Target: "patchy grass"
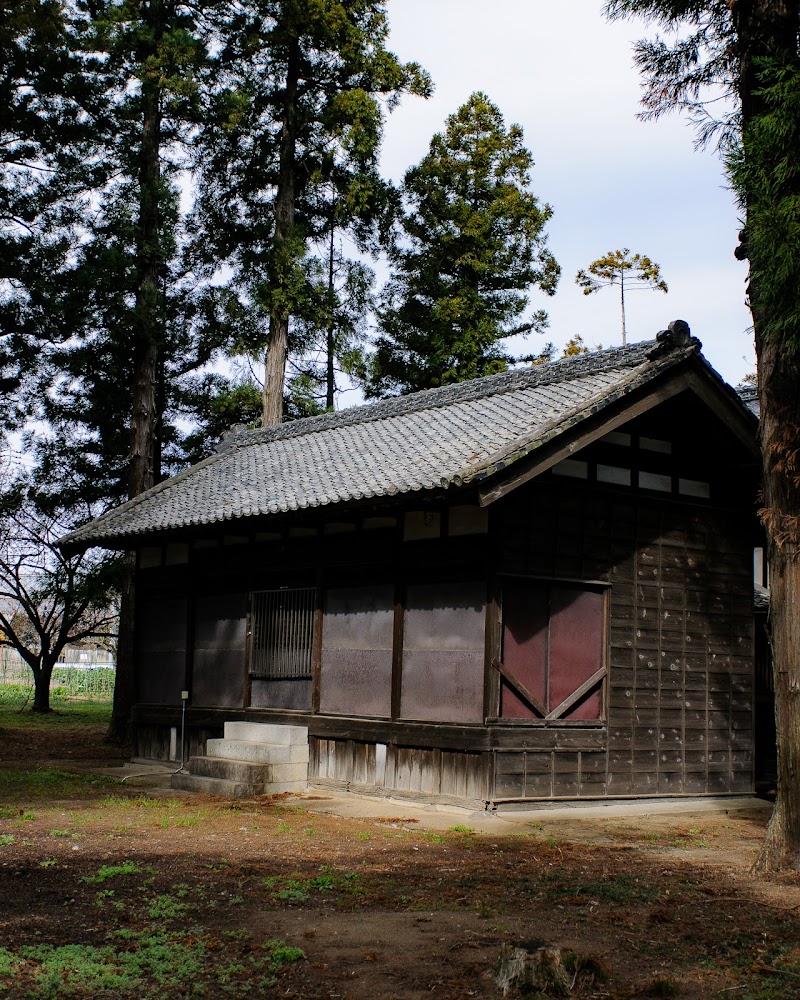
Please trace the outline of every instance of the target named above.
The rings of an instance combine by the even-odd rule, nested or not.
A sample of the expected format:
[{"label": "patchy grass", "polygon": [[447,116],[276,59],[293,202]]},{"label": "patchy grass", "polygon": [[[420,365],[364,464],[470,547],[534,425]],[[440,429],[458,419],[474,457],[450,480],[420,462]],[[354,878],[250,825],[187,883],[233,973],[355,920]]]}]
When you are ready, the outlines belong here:
[{"label": "patchy grass", "polygon": [[[520,835],[482,834],[463,824],[439,831],[408,829],[409,819],[340,820],[267,799],[239,802],[147,792],[38,764],[30,754],[0,768],[0,780],[13,774],[0,795],[0,1000],[83,1000],[99,997],[127,1000],[197,1000],[253,997],[324,1000],[335,995],[360,1000],[425,996],[437,1000],[501,1000],[492,976],[502,944],[536,941],[563,948],[565,966],[574,984],[570,1000],[624,1000],[663,996],[697,1000],[716,996],[750,1000],[786,1000],[800,993],[800,877],[755,878],[747,871],[765,826],[763,814],[646,819],[631,824],[574,819],[529,827]],[[57,721],[53,729],[38,730],[42,746],[58,745],[82,757],[84,745],[71,743],[73,730]],[[704,845],[715,847],[716,866]]]},{"label": "patchy grass", "polygon": [[92,798],[118,784],[114,779],[95,774],[71,772],[61,768],[49,767],[35,767],[33,768],[6,769],[0,770],[0,801],[37,802],[58,799]]},{"label": "patchy grass", "polygon": [[351,896],[360,894],[362,890],[359,883],[360,877],[358,873],[348,871],[340,873],[329,866],[322,866],[319,875],[306,877],[299,874],[288,876],[271,876],[263,879],[262,883],[273,899],[291,903],[306,902],[315,894],[326,893]]},{"label": "patchy grass", "polygon": [[591,876],[576,879],[573,874],[567,874],[562,871],[552,871],[544,874],[539,881],[541,891],[544,896],[555,900],[566,897],[580,898],[616,904],[639,903],[650,903],[658,901],[662,890],[638,876],[622,873],[605,876]]},{"label": "patchy grass", "polygon": [[73,729],[89,726],[108,726],[111,716],[111,705],[109,701],[75,700],[60,696],[51,697],[51,713],[33,712],[29,706],[22,707],[19,703],[13,703],[5,696],[8,685],[0,685],[0,728],[6,728],[45,731],[57,733],[66,729]]},{"label": "patchy grass", "polygon": [[220,944],[197,929],[178,934],[159,925],[148,925],[141,929],[113,935],[117,943],[104,945],[74,944],[56,946],[51,944],[23,945],[16,949],[0,949],[0,989],[23,988],[25,996],[35,998],[88,997],[107,991],[109,995],[124,997],[143,996],[161,997],[182,995],[244,997],[252,993],[254,980],[260,989],[268,989],[278,984],[278,977],[284,968],[305,958],[303,951],[278,940],[270,940],[264,945],[249,942],[245,952],[231,956],[231,939],[226,942],[227,955],[221,962],[217,954]]}]

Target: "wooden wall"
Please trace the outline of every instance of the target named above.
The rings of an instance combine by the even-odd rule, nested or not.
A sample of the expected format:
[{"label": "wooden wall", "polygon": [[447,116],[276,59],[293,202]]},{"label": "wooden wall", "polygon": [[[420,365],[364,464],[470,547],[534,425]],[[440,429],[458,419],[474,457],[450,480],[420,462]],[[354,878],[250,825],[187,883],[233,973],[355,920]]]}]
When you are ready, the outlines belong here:
[{"label": "wooden wall", "polygon": [[399,797],[423,798],[447,802],[470,802],[479,808],[488,800],[490,755],[473,752],[411,747],[393,744],[312,738],[309,771],[314,786],[322,788],[344,789],[365,794],[388,794]]},{"label": "wooden wall", "polygon": [[753,646],[750,526],[746,518],[720,509],[634,496],[551,482],[509,502],[504,520],[503,572],[609,582],[608,678],[606,687],[607,753],[505,751],[495,757],[494,798],[656,795],[746,792],[752,789]]}]

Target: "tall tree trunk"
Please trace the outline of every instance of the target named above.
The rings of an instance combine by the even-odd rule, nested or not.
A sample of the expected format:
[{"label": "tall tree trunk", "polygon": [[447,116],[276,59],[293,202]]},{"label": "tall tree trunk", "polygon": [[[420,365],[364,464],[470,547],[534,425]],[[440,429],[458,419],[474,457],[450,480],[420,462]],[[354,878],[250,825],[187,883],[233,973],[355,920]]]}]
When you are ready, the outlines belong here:
[{"label": "tall tree trunk", "polygon": [[[159,356],[162,347],[160,277],[163,262],[161,257],[162,199],[161,166],[161,88],[158,75],[145,65],[147,57],[156,56],[164,35],[166,11],[161,0],[152,0],[141,8],[143,20],[151,30],[149,51],[138,54],[144,69],[141,86],[142,116],[139,174],[139,216],[137,226],[137,278],[133,330],[133,402],[130,429],[129,498],[133,498],[153,486],[155,481],[156,428],[157,418],[156,396]],[[129,734],[129,724],[135,689],[134,638],[134,559],[130,557],[124,561],[121,591],[120,623],[113,708],[108,738],[116,742],[126,742]]]},{"label": "tall tree trunk", "polygon": [[770,624],[774,679],[777,746],[778,790],[776,803],[765,841],[755,867],[760,870],[800,869],[800,457],[800,360],[758,336],[758,362],[764,506],[762,517],[767,532],[771,603]]},{"label": "tall tree trunk", "polygon": [[[800,868],[800,358],[774,332],[775,302],[768,300],[758,281],[765,262],[751,263],[749,298],[753,316],[757,355],[764,504],[761,515],[766,530],[770,572],[772,649],[778,753],[778,795],[764,845],[755,865],[756,871],[776,870],[789,867]],[[797,66],[800,7],[796,0],[731,0],[731,11],[738,46],[740,95],[745,160],[754,155],[748,146],[748,125],[764,111],[759,61],[765,57],[777,58]],[[748,219],[756,212],[769,212],[773,205],[757,203],[751,191],[746,193]]]},{"label": "tall tree trunk", "polygon": [[32,669],[34,680],[34,699],[32,710],[38,713],[47,713],[51,712],[50,697],[50,688],[54,661],[50,661],[47,657],[42,656],[37,667]]},{"label": "tall tree trunk", "polygon": [[287,299],[288,285],[294,265],[294,235],[298,88],[300,55],[299,39],[295,35],[289,42],[286,83],[284,94],[284,116],[281,133],[279,175],[275,204],[275,225],[273,255],[273,272],[270,276],[271,291],[270,300],[269,342],[266,358],[262,413],[262,426],[281,424],[283,416],[283,397],[290,314]]},{"label": "tall tree trunk", "polygon": [[326,410],[333,411],[334,407],[335,385],[335,327],[336,319],[334,282],[335,278],[335,201],[332,201],[329,240],[328,277],[328,324],[326,342]]}]

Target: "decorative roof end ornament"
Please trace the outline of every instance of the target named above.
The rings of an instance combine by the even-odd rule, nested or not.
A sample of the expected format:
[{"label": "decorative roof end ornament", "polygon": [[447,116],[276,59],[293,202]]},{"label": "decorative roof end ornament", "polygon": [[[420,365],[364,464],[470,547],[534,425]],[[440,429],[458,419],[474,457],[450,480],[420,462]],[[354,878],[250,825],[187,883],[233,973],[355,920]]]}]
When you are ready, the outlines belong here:
[{"label": "decorative roof end ornament", "polygon": [[659,332],[656,337],[656,345],[647,355],[650,360],[654,360],[676,349],[689,349],[695,353],[699,352],[702,346],[699,340],[691,336],[689,324],[683,320],[675,320],[670,323],[667,329]]}]

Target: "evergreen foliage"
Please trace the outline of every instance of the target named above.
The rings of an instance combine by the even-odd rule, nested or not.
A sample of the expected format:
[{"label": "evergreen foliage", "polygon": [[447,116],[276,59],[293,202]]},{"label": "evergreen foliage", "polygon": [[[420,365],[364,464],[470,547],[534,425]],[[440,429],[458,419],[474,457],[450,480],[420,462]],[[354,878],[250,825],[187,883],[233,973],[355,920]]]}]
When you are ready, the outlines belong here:
[{"label": "evergreen foliage", "polygon": [[31,377],[37,365],[42,342],[57,342],[70,334],[60,321],[61,287],[57,277],[66,265],[83,205],[78,195],[93,174],[87,151],[92,143],[92,124],[82,110],[91,96],[91,83],[82,76],[75,34],[62,5],[51,0],[0,0],[0,431],[21,425],[28,416],[26,402],[35,391]]},{"label": "evergreen foliage", "polygon": [[372,397],[403,393],[490,374],[504,369],[513,360],[501,343],[512,335],[544,330],[548,322],[543,309],[526,314],[532,287],[552,296],[561,270],[546,245],[544,229],[553,211],[535,197],[529,186],[533,159],[518,125],[506,126],[501,113],[485,94],[475,93],[447,122],[445,131],[434,136],[424,159],[406,173],[402,190],[404,206],[399,237],[391,255],[393,270],[380,313],[380,335],[364,372],[365,392]]},{"label": "evergreen foliage", "polygon": [[[760,514],[767,537],[771,598],[771,649],[773,662],[778,758],[778,796],[757,866],[764,870],[800,867],[800,701],[800,617],[796,611],[800,585],[800,294],[798,244],[800,236],[800,47],[800,2],[796,0],[718,0],[708,3],[685,0],[610,0],[606,9],[611,17],[639,16],[672,34],[669,40],[643,41],[637,47],[637,60],[646,78],[645,104],[652,117],[675,108],[686,110],[701,124],[700,140],[716,135],[746,219],[736,256],[750,261],[748,293],[756,344],[764,502]],[[721,93],[731,99],[735,111],[718,122],[713,120],[705,102]]]},{"label": "evergreen foliage", "polygon": [[386,47],[388,28],[383,0],[244,0],[218,15],[215,28],[221,40],[216,98],[197,145],[202,192],[198,216],[204,231],[214,237],[209,247],[213,266],[225,265],[233,270],[233,287],[261,320],[251,352],[266,350],[263,424],[278,423],[282,416],[287,351],[301,354],[309,346],[300,339],[305,328],[290,330],[290,318],[311,319],[320,309],[319,287],[307,262],[311,244],[338,229],[347,229],[362,247],[369,246],[392,197],[376,171],[385,112],[405,93],[428,94],[431,82],[416,63],[402,64]]}]

